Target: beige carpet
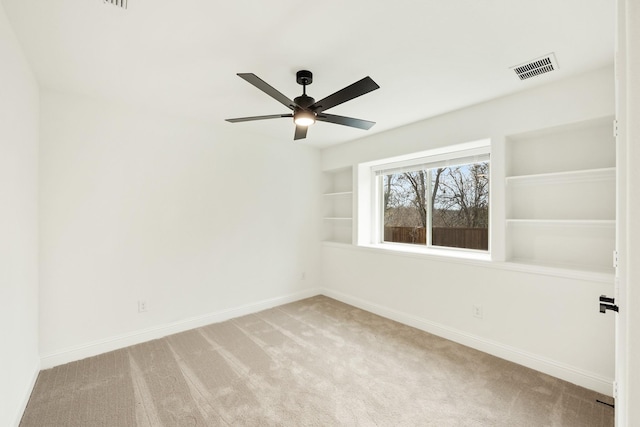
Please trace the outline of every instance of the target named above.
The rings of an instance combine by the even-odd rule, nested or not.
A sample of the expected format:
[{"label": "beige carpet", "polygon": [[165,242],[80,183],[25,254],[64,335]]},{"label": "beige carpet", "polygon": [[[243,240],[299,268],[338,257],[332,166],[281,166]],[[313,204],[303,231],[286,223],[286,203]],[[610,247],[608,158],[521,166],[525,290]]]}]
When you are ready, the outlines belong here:
[{"label": "beige carpet", "polygon": [[325,297],[314,297],[309,299],[68,364],[41,372],[20,426],[227,426],[564,426],[614,426],[613,409],[595,401],[611,399],[557,379],[397,323]]}]

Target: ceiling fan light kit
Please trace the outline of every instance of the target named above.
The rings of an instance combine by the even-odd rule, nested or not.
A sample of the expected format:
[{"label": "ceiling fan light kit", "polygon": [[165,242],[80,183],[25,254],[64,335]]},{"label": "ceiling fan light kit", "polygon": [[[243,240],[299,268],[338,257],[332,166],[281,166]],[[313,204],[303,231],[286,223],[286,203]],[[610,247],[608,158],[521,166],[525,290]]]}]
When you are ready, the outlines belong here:
[{"label": "ceiling fan light kit", "polygon": [[309,111],[303,110],[299,110],[294,113],[294,124],[301,126],[309,126],[315,123],[316,119],[315,113]]},{"label": "ceiling fan light kit", "polygon": [[318,101],[306,94],[306,86],[313,82],[313,74],[307,70],[301,70],[296,73],[296,82],[303,86],[303,94],[291,100],[258,77],[252,73],[238,73],[237,75],[264,92],[294,112],[290,114],[280,114],[229,119],[225,120],[231,123],[288,117],[292,117],[296,126],[294,140],[306,138],[308,126],[320,121],[348,126],[366,130],[371,128],[375,123],[370,121],[348,117],[323,113],[324,111],[379,88],[377,84],[368,76]]}]

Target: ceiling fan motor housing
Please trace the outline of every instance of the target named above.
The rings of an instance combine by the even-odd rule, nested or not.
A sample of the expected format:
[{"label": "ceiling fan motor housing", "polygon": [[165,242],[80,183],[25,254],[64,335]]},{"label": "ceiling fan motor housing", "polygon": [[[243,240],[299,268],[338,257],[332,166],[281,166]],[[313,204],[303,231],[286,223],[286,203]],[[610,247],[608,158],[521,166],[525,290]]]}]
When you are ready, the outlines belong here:
[{"label": "ceiling fan motor housing", "polygon": [[309,109],[307,108],[315,103],[315,99],[305,94],[304,94],[293,99],[296,105],[304,109]]}]

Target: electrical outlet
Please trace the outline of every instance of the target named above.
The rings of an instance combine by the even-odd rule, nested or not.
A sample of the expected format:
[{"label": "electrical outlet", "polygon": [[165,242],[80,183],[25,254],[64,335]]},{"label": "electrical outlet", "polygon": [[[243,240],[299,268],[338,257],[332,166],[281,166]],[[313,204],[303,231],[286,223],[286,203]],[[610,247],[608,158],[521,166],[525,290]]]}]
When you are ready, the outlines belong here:
[{"label": "electrical outlet", "polygon": [[138,312],[140,313],[147,312],[148,308],[146,300],[138,300]]},{"label": "electrical outlet", "polygon": [[304,272],[301,272],[300,276],[300,280],[305,280],[306,278],[306,272],[302,271]]},{"label": "electrical outlet", "polygon": [[473,309],[472,313],[474,317],[481,319],[483,318],[483,310],[482,305],[473,305],[472,309]]}]

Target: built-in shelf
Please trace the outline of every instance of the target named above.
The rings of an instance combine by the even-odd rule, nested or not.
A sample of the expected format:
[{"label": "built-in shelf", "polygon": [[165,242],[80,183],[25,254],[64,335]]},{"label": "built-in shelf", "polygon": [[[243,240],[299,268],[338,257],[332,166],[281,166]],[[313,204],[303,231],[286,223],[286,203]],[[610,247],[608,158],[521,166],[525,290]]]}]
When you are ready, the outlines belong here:
[{"label": "built-in shelf", "polygon": [[579,278],[596,279],[604,282],[613,281],[615,273],[613,267],[609,267],[587,266],[580,264],[540,262],[536,262],[524,259],[513,259],[507,264],[514,269],[520,269],[524,271],[528,271],[538,273],[546,273],[555,276],[577,277],[575,272],[582,272]]},{"label": "built-in shelf", "polygon": [[514,176],[510,176],[506,178],[507,185],[549,184],[553,184],[575,182],[588,182],[608,180],[615,181],[615,167],[609,167],[607,168],[590,169],[571,171],[557,172]]},{"label": "built-in shelf", "polygon": [[324,184],[323,202],[324,206],[323,222],[324,234],[323,241],[327,242],[343,244],[351,244],[353,240],[353,185],[352,167],[328,171],[323,172]]},{"label": "built-in shelf", "polygon": [[616,220],[593,220],[571,219],[507,219],[507,225],[524,226],[543,226],[566,227],[606,227],[615,228]]},{"label": "built-in shelf", "polygon": [[615,195],[616,191],[615,144],[612,134],[612,118],[603,118],[584,122],[507,137],[506,152],[507,167],[506,188],[506,245],[508,262],[533,268],[548,268],[560,270],[573,270],[596,274],[611,275],[614,271],[611,259],[615,244]]}]

